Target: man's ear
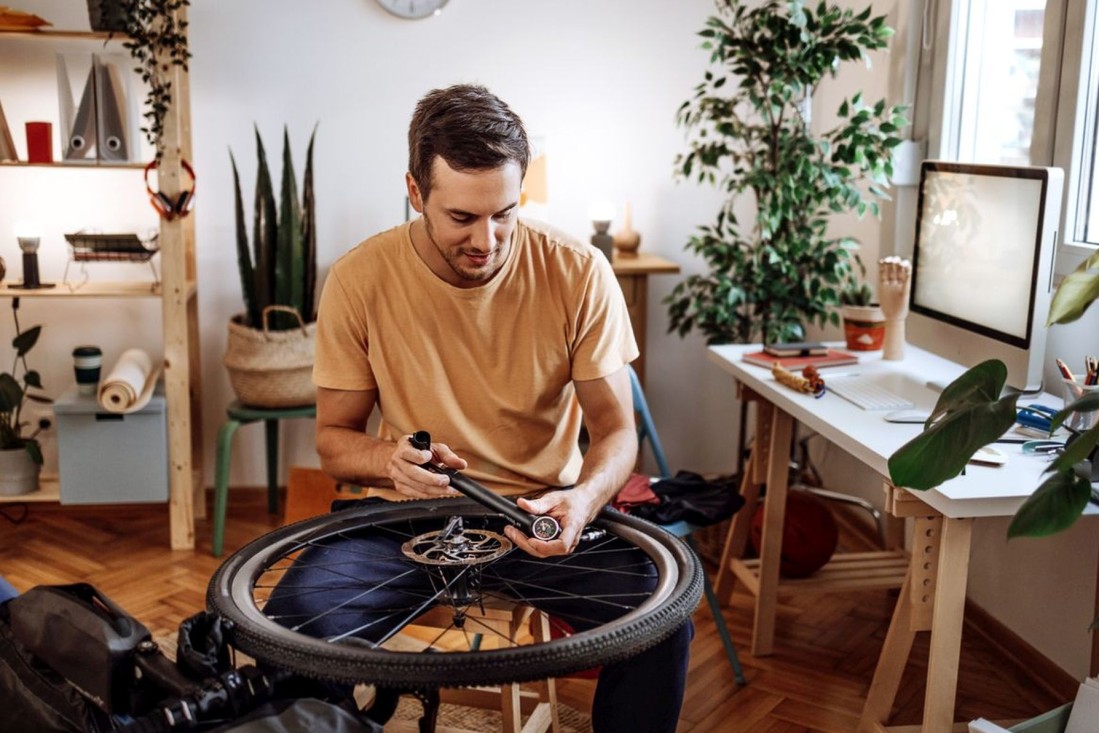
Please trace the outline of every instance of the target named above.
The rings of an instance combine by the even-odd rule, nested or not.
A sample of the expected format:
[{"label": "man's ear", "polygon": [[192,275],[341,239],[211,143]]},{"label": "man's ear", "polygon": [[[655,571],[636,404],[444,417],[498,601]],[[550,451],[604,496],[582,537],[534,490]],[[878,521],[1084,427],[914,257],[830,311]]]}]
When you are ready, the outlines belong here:
[{"label": "man's ear", "polygon": [[413,209],[418,213],[423,214],[423,198],[419,189],[411,173],[406,171],[406,186],[408,193],[409,202]]}]

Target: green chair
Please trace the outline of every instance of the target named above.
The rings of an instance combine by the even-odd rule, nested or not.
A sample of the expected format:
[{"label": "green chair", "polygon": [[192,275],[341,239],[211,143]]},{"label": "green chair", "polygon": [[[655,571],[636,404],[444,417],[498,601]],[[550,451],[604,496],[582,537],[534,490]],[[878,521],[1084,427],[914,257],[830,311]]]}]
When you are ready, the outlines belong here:
[{"label": "green chair", "polygon": [[[638,416],[638,433],[639,449],[647,443],[657,464],[661,478],[670,478],[672,474],[668,464],[638,377],[632,366],[628,365],[632,393],[633,407]],[[742,686],[746,684],[744,673],[725,621],[721,608],[708,575],[703,573],[704,591],[706,600],[715,622],[716,629],[721,639],[737,685]],[[700,527],[682,520],[673,523],[659,524],[665,531],[683,539],[697,554],[697,547],[691,534]]]},{"label": "green chair", "polygon": [[262,421],[265,427],[268,496],[268,509],[270,513],[278,512],[278,489],[279,421],[285,419],[316,417],[316,405],[282,408],[261,408],[247,407],[235,401],[227,408],[228,421],[221,427],[218,435],[216,461],[212,553],[216,558],[222,555],[228,494],[229,471],[233,436],[241,426]]}]

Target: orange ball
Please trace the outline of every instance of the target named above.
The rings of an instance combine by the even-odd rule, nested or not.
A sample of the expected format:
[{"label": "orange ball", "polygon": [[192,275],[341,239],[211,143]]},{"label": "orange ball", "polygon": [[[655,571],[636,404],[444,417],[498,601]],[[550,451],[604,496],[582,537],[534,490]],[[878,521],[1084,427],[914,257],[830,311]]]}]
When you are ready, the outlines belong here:
[{"label": "orange ball", "polygon": [[[803,490],[792,490],[788,493],[785,516],[780,571],[783,577],[801,578],[810,576],[830,560],[838,545],[839,532],[834,516],[825,501]],[[756,553],[760,551],[764,513],[762,502],[753,516],[750,537],[752,546]]]}]

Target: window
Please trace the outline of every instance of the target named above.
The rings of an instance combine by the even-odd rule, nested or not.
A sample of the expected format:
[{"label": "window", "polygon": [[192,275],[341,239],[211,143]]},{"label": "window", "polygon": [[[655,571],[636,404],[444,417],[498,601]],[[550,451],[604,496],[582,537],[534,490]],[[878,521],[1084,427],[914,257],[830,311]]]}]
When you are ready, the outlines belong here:
[{"label": "window", "polygon": [[1087,0],[921,0],[945,16],[949,29],[949,48],[937,50],[935,64],[945,67],[933,96],[941,95],[941,117],[931,120],[932,157],[970,162],[1055,165],[1065,170],[1065,183],[1062,249],[1058,270],[1064,273],[1099,246],[1099,138],[1099,41],[1096,30],[1097,2]]},{"label": "window", "polygon": [[969,162],[1015,164],[1029,163],[1040,67],[1045,0],[969,0],[953,4],[953,34],[946,88],[951,91],[944,102],[944,153],[952,159]]}]

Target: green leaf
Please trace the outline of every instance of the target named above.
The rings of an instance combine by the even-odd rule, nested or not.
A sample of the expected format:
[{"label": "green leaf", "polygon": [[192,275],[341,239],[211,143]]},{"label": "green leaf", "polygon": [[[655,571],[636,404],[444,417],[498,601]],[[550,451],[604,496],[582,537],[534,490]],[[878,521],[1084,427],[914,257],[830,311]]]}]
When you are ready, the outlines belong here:
[{"label": "green leaf", "polygon": [[23,396],[23,389],[13,376],[7,373],[0,373],[0,413],[10,413],[16,410],[20,406]]},{"label": "green leaf", "polygon": [[39,372],[35,370],[29,370],[23,375],[24,383],[29,386],[39,389],[43,389],[41,378]]},{"label": "green leaf", "polygon": [[1007,532],[1009,538],[1028,536],[1039,537],[1051,535],[1064,530],[1071,526],[1085,509],[1091,496],[1091,486],[1089,480],[1071,471],[1058,471],[1045,480],[1023,504],[1012,519]]},{"label": "green leaf", "polygon": [[239,175],[235,160],[230,150],[230,155],[234,186],[236,235],[238,268],[242,289],[242,295],[245,309],[244,314],[248,324],[258,324],[260,317],[256,302],[256,287],[254,270],[250,253]]},{"label": "green leaf", "polygon": [[16,352],[17,358],[25,356],[33,347],[37,342],[41,332],[41,326],[35,326],[27,330],[17,334],[13,340],[12,345]]},{"label": "green leaf", "polygon": [[922,433],[897,450],[888,461],[891,480],[897,486],[920,490],[933,488],[960,474],[969,460],[978,449],[996,440],[1015,423],[1018,393],[999,398],[1006,376],[1006,367],[998,360],[990,360],[973,367],[949,385],[940,396]]},{"label": "green leaf", "polygon": [[1095,253],[1078,266],[1076,270],[1066,276],[1057,289],[1051,303],[1046,325],[1069,323],[1078,319],[1099,295],[1099,253]]}]

